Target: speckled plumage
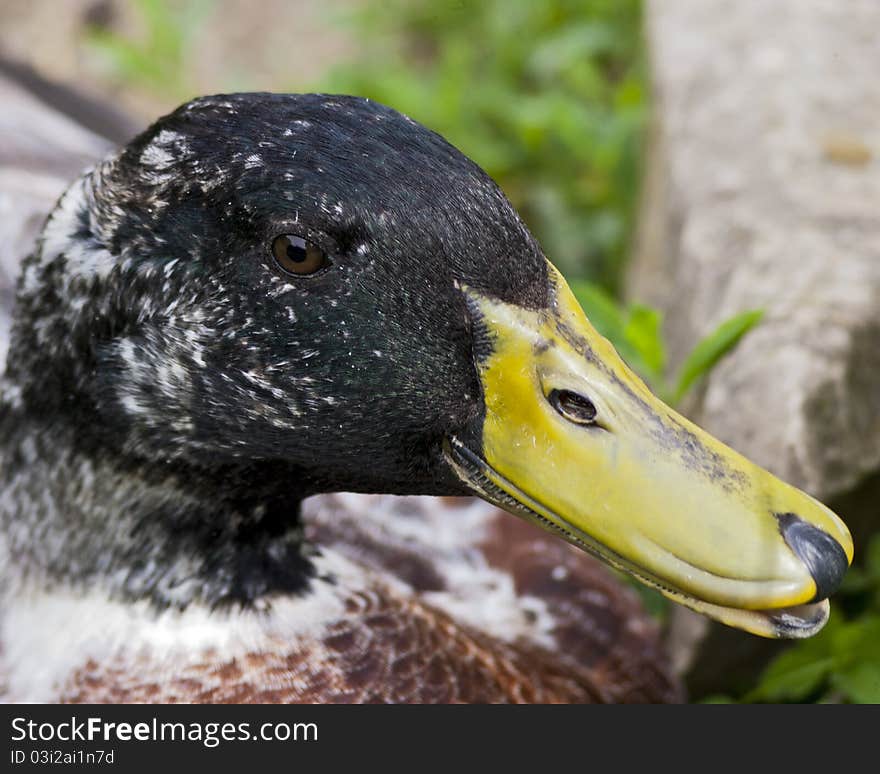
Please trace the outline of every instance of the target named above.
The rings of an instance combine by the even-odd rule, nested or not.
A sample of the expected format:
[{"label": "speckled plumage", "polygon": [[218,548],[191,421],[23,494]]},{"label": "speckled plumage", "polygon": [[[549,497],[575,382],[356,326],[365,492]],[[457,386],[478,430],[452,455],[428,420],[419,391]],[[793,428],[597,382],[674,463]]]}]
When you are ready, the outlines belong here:
[{"label": "speckled plumage", "polygon": [[[585,558],[549,538],[493,527],[513,519],[486,507],[458,546],[421,534],[396,547],[391,536],[421,521],[436,530],[462,515],[438,504],[430,517],[399,518],[390,503],[362,515],[321,498],[312,519],[299,517],[302,498],[336,490],[455,495],[465,491],[442,458],[441,442],[452,428],[462,438],[478,436],[482,407],[475,370],[473,322],[456,287],[462,284],[524,306],[540,307],[547,298],[547,273],[541,251],[496,185],[443,139],[388,108],[350,97],[259,94],[201,98],[166,117],[74,183],[51,214],[19,283],[0,417],[0,553],[4,564],[2,646],[10,698],[85,700],[345,700],[446,701],[675,699],[678,691],[666,674],[655,634],[634,603]],[[321,277],[292,279],[273,271],[267,246],[278,233],[300,233],[325,249],[333,264]],[[34,611],[54,611],[62,598],[80,612],[79,651],[55,664]],[[467,587],[487,574],[509,586],[505,601],[544,629],[488,621],[500,606],[479,601],[487,587]],[[119,624],[101,644],[101,630],[82,623],[91,605]],[[578,576],[608,603],[595,604],[564,579]],[[49,663],[31,679],[23,674],[41,657]]]},{"label": "speckled plumage", "polygon": [[[313,498],[305,503],[306,536],[322,547],[319,576],[310,595],[270,600],[248,613],[167,610],[155,618],[136,604],[125,608],[91,600],[27,600],[32,617],[51,620],[66,646],[62,660],[38,639],[18,642],[24,653],[8,653],[20,663],[9,694],[70,702],[567,702],[676,701],[681,691],[667,673],[656,625],[645,617],[633,591],[623,589],[597,561],[482,502],[346,495]],[[18,614],[10,622],[32,631],[34,622]]]}]

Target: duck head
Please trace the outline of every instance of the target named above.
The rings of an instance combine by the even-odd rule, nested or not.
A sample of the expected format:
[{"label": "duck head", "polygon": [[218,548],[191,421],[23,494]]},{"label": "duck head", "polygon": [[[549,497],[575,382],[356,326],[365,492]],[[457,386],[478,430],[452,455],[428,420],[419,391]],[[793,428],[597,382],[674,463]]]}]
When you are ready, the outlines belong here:
[{"label": "duck head", "polygon": [[274,502],[294,517],[299,499],[327,491],[445,494],[475,493],[631,573],[669,597],[729,624],[768,636],[807,636],[827,619],[828,602],[852,558],[851,535],[832,511],[733,452],[660,402],[596,331],[503,194],[485,173],[442,138],[389,108],[361,99],[340,96],[243,94],[198,99],[173,112],[74,184],[57,206],[23,275],[7,376],[20,411],[45,423],[75,423],[77,442],[132,470],[185,470],[192,487],[252,515]]}]

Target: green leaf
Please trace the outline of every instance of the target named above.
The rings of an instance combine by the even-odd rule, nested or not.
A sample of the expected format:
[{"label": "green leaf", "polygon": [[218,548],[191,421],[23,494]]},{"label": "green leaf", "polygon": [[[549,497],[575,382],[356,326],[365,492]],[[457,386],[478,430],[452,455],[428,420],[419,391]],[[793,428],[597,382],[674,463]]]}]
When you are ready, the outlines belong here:
[{"label": "green leaf", "polygon": [[690,353],[681,368],[673,400],[678,403],[695,382],[711,370],[716,363],[736,345],[743,335],[756,325],[763,316],[763,310],[751,310],[735,316],[720,324],[715,330],[700,341]]},{"label": "green leaf", "polygon": [[582,281],[571,281],[570,286],[576,298],[590,321],[599,332],[613,343],[625,337],[626,321],[625,312],[609,293],[600,287],[591,283]]},{"label": "green leaf", "polygon": [[857,703],[876,704],[880,703],[880,663],[875,661],[856,663],[834,675],[832,679],[832,685],[846,696],[851,701]]},{"label": "green leaf", "polygon": [[[646,378],[652,375],[651,369],[642,357],[640,351],[630,340],[627,332],[631,322],[622,306],[604,289],[592,283],[581,281],[571,281],[570,287],[591,323],[601,335],[608,339],[631,368]],[[650,325],[642,322],[643,326]]]},{"label": "green leaf", "polygon": [[831,685],[848,700],[858,703],[880,703],[880,616],[873,614],[867,614],[836,628],[831,637],[833,651],[837,661],[837,665],[831,677]]},{"label": "green leaf", "polygon": [[642,305],[634,305],[630,310],[624,333],[627,342],[634,348],[649,371],[649,375],[654,379],[658,380],[662,378],[663,371],[665,364],[665,349],[661,332],[662,315],[659,311]]},{"label": "green leaf", "polygon": [[832,655],[817,659],[811,651],[796,647],[779,656],[766,670],[757,687],[746,696],[746,701],[766,701],[773,702],[802,700],[818,689],[832,671],[836,661]]},{"label": "green leaf", "polygon": [[801,701],[819,690],[828,679],[838,663],[835,639],[848,627],[834,610],[824,629],[813,638],[801,641],[775,658],[764,671],[756,687],[743,697],[745,702],[762,702]]},{"label": "green leaf", "polygon": [[832,630],[831,637],[833,651],[842,665],[848,666],[863,661],[869,661],[875,663],[880,663],[880,616],[867,614]]}]

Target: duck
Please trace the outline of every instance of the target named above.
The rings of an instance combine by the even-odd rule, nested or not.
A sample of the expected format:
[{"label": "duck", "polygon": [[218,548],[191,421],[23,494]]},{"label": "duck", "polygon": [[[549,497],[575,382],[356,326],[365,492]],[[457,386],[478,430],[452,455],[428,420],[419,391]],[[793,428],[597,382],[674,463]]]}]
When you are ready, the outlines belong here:
[{"label": "duck", "polygon": [[805,637],[819,630],[853,554],[850,532],[833,511],[732,451],[657,399],[588,321],[567,285],[493,179],[445,139],[392,108],[353,95],[242,93],[197,97],[159,120],[79,175],[59,198],[20,268],[0,396],[0,690],[7,702],[659,702],[685,699],[654,623],[616,573],[623,572],[685,607],[763,637]]}]

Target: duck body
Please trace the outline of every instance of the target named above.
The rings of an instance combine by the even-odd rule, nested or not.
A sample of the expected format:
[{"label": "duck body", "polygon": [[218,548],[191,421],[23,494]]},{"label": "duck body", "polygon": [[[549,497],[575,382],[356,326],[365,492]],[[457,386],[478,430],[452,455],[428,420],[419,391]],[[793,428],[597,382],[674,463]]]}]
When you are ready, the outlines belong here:
[{"label": "duck body", "polygon": [[[635,596],[592,559],[482,503],[466,500],[454,505],[431,499],[347,495],[312,498],[303,510],[307,536],[322,548],[313,561],[317,575],[306,593],[277,595],[252,608],[219,610],[192,603],[184,610],[157,611],[149,605],[116,602],[99,593],[46,592],[24,596],[5,616],[6,665],[12,666],[6,699],[72,702],[318,702],[444,703],[453,702],[665,702],[682,700],[681,687],[671,675],[655,623],[647,618]],[[449,529],[450,517],[467,526],[467,535]]]},{"label": "duck body", "polygon": [[165,117],[76,180],[59,200],[21,270],[0,405],[0,552],[3,563],[0,660],[7,699],[15,701],[659,701],[682,697],[659,646],[657,629],[592,558],[490,505],[368,495],[479,495],[720,619],[771,636],[803,636],[823,625],[830,595],[853,553],[847,532],[832,513],[748,463],[657,402],[589,325],[564,283],[494,182],[445,140],[389,108],[351,96],[242,94],[198,98]]}]

